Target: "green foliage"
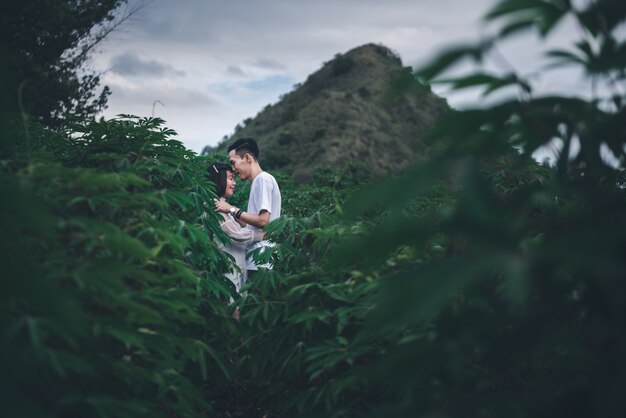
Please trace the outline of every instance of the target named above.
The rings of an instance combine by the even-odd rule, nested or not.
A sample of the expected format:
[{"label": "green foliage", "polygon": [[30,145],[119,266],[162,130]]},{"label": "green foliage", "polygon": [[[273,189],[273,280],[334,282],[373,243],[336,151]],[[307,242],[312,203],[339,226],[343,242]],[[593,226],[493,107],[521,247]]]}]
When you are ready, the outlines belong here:
[{"label": "green foliage", "polygon": [[335,76],[339,76],[343,75],[347,73],[356,66],[356,62],[350,56],[337,55],[332,62],[332,74]]},{"label": "green foliage", "polygon": [[[283,195],[283,216],[265,229],[275,244],[273,271],[258,272],[236,304],[242,310],[240,323],[233,321],[227,303],[233,288],[223,276],[229,262],[213,243],[221,237],[215,214],[204,206],[213,196],[203,170],[210,157],[197,157],[174,140],[158,119],[129,118],[73,125],[56,134],[30,127],[23,151],[2,160],[1,270],[7,274],[1,297],[3,405],[10,416],[395,416],[488,417],[621,416],[626,406],[622,394],[626,379],[623,363],[626,229],[625,160],[623,42],[618,29],[626,17],[626,5],[610,0],[574,5],[566,1],[506,0],[487,15],[503,27],[493,39],[444,52],[415,76],[459,88],[482,87],[485,94],[518,90],[519,95],[485,107],[452,112],[429,134],[431,156],[405,173],[380,179],[366,167],[348,164],[326,166],[312,173],[308,186],[295,187],[286,174],[276,173]],[[582,38],[570,50],[546,51],[549,66],[581,67],[598,87],[593,97],[536,96],[531,82],[516,74],[479,71],[451,79],[441,72],[464,59],[486,60],[493,45],[528,28],[547,38],[566,17],[578,22]],[[563,144],[553,166],[539,165],[530,157],[537,148],[557,142]],[[239,185],[232,203],[244,207],[249,183]]]},{"label": "green foliage", "polygon": [[20,99],[24,111],[39,121],[49,126],[58,126],[68,116],[83,118],[93,116],[105,107],[110,90],[106,87],[99,93],[95,92],[100,82],[98,74],[86,71],[83,67],[95,44],[114,28],[113,13],[125,0],[86,1],[64,0],[5,0],[0,7],[0,54],[14,83],[9,94]]},{"label": "green foliage", "polygon": [[226,306],[233,287],[223,276],[229,267],[228,259],[217,247],[213,238],[221,235],[215,214],[204,207],[215,196],[204,174],[205,164],[171,137],[175,132],[160,127],[162,120],[125,117],[117,120],[71,125],[59,134],[33,130],[33,142],[41,144],[27,157],[23,154],[5,164],[3,195],[13,194],[3,215],[3,230],[12,241],[3,241],[2,269],[6,272],[2,307],[3,387],[12,390],[4,406],[16,416],[167,416],[171,413],[198,417],[215,409],[216,401],[205,398],[202,388],[206,385],[224,385],[233,372],[225,352],[234,329]]},{"label": "green foliage", "polygon": [[[584,39],[570,51],[545,53],[551,65],[582,66],[596,84],[606,82],[606,87],[591,98],[534,96],[531,82],[516,74],[497,75],[480,72],[442,81],[456,88],[480,86],[487,95],[503,87],[518,87],[521,99],[507,99],[488,107],[451,112],[430,136],[440,147],[436,153],[405,175],[361,188],[344,203],[345,193],[333,208],[309,201],[301,218],[284,217],[270,226],[281,261],[273,272],[260,275],[250,288],[250,297],[241,301],[244,339],[240,373],[259,404],[290,416],[476,416],[485,417],[620,416],[625,407],[621,393],[626,382],[626,370],[621,359],[626,335],[623,330],[626,265],[623,256],[626,246],[624,175],[623,168],[626,137],[624,132],[624,75],[620,52],[622,42],[614,30],[626,16],[626,8],[610,1],[575,6],[567,2],[503,1],[488,17],[504,22],[497,38],[444,53],[418,75],[429,79],[467,57],[483,61],[495,43],[526,27],[548,37],[565,14],[578,20]],[[536,165],[530,156],[535,150],[554,141],[563,143],[554,167]],[[576,155],[569,152],[574,142],[581,144]],[[613,152],[613,163],[603,156],[607,149]]]}]

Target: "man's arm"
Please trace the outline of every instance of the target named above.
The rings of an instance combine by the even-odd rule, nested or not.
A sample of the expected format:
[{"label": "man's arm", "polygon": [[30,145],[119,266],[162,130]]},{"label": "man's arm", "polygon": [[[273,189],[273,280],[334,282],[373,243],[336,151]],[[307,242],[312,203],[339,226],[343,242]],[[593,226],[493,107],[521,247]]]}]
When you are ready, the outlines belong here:
[{"label": "man's arm", "polygon": [[[250,225],[263,229],[270,221],[270,211],[263,210],[257,215],[243,211],[238,220]],[[228,202],[222,201],[215,199],[215,210],[224,213],[228,213],[232,206]]]},{"label": "man's arm", "polygon": [[244,211],[240,216],[239,219],[245,223],[256,227],[262,229],[270,222],[270,212],[266,211],[267,210],[262,210],[260,214],[256,215]]}]

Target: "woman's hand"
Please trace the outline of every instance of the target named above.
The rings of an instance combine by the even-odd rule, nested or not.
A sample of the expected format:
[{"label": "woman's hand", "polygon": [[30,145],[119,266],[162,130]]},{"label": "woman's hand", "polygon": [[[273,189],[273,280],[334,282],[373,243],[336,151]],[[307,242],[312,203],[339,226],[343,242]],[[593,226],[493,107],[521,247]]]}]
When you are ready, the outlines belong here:
[{"label": "woman's hand", "polygon": [[215,207],[215,211],[217,212],[228,213],[231,206],[228,202],[224,201],[221,201],[217,199],[214,199]]}]

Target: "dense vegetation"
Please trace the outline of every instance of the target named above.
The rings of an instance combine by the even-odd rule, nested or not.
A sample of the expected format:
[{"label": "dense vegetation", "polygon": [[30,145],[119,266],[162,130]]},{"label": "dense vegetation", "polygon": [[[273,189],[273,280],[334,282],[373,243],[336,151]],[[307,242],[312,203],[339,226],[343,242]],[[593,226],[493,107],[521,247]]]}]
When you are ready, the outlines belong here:
[{"label": "dense vegetation", "polygon": [[[487,17],[503,26],[495,39],[446,51],[415,75],[429,81],[460,59],[486,59],[495,43],[522,30],[535,30],[545,38],[565,18],[577,23],[582,37],[571,49],[546,52],[551,65],[581,67],[597,87],[592,98],[535,95],[530,82],[517,74],[473,73],[447,82],[458,88],[511,89],[513,97],[485,107],[453,112],[429,135],[438,152],[403,175],[380,180],[358,164],[319,169],[306,187],[295,187],[282,175],[285,216],[267,227],[277,245],[276,269],[259,275],[235,305],[241,306],[241,322],[231,319],[233,288],[223,276],[229,263],[213,242],[224,238],[206,204],[214,195],[203,173],[208,159],[186,150],[160,120],[124,117],[114,120],[68,122],[55,131],[29,123],[16,124],[11,94],[2,94],[3,137],[0,179],[3,291],[0,295],[2,398],[6,416],[60,417],[213,416],[464,416],[488,417],[621,416],[625,408],[626,366],[622,358],[625,347],[626,207],[623,166],[626,150],[626,41],[619,36],[626,14],[624,2],[606,0],[574,5],[562,0],[504,0]],[[562,145],[553,167],[538,165],[530,156],[539,146],[556,142]],[[234,199],[245,200],[245,187]]]}]

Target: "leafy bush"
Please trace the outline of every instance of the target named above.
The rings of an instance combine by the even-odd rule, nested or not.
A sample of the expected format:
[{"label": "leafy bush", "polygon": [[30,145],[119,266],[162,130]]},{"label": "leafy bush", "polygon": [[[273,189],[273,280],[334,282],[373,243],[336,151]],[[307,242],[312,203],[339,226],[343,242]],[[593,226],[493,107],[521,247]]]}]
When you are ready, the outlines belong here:
[{"label": "leafy bush", "polygon": [[356,66],[356,62],[350,57],[340,55],[335,57],[332,64],[332,72],[333,76],[340,76],[347,73]]},{"label": "leafy bush", "polygon": [[[308,187],[297,188],[277,173],[283,192],[285,215],[267,227],[276,245],[274,270],[257,274],[240,300],[241,323],[234,323],[226,303],[233,289],[223,275],[229,264],[212,240],[220,236],[214,214],[203,205],[213,197],[204,178],[203,159],[187,151],[157,119],[124,119],[71,126],[59,134],[29,129],[23,151],[2,160],[2,271],[6,273],[1,311],[5,409],[10,416],[204,416],[467,416],[486,417],[621,416],[626,405],[621,394],[626,378],[623,364],[626,230],[624,88],[625,49],[619,26],[626,17],[626,4],[609,0],[574,5],[560,0],[506,0],[494,8],[487,17],[504,23],[495,39],[447,51],[417,74],[428,82],[462,58],[483,60],[494,43],[524,29],[535,29],[545,37],[567,16],[579,25],[583,38],[570,50],[549,51],[546,57],[560,65],[578,65],[598,83],[607,83],[591,98],[534,95],[531,83],[516,74],[477,73],[443,81],[457,88],[479,86],[490,92],[506,88],[518,89],[516,96],[482,108],[451,112],[431,135],[434,154],[406,174],[373,182],[360,166],[335,166],[318,170]],[[538,164],[530,157],[535,150],[554,141],[563,144],[553,167]],[[243,186],[232,200],[242,207],[247,192]],[[569,153],[575,143],[581,145],[578,154]]]},{"label": "leafy bush", "polygon": [[[576,43],[574,51],[548,51],[547,59],[557,59],[556,65],[578,65],[598,83],[606,82],[606,96],[583,98],[534,96],[530,82],[515,74],[500,75],[480,73],[444,80],[454,87],[482,86],[488,93],[506,87],[518,87],[520,95],[486,107],[452,112],[430,136],[441,145],[439,151],[409,173],[360,190],[337,211],[311,212],[304,220],[285,217],[271,226],[278,238],[279,268],[258,278],[242,306],[245,341],[240,368],[257,401],[287,415],[334,416],[621,416],[625,406],[621,394],[626,378],[621,356],[626,338],[623,330],[626,264],[622,255],[626,247],[624,176],[623,167],[626,137],[624,129],[624,40],[618,37],[619,25],[626,16],[626,7],[612,0],[574,5],[559,1],[503,1],[487,17],[504,21],[502,30],[494,40],[446,51],[418,74],[429,79],[465,57],[482,60],[497,40],[507,38],[520,29],[536,29],[544,37],[566,16],[579,24],[584,39]],[[560,140],[563,145],[553,168],[537,165],[530,156],[539,147]],[[570,148],[578,141],[581,150],[570,158]],[[607,148],[613,152],[614,163],[605,158]]]},{"label": "leafy bush", "polygon": [[214,197],[201,160],[171,137],[175,132],[161,128],[159,119],[124,118],[116,120],[77,124],[56,135],[45,129],[34,133],[31,141],[42,145],[5,163],[3,194],[18,193],[7,200],[8,218],[3,217],[3,230],[10,232],[11,242],[3,245],[3,271],[11,273],[2,298],[4,388],[10,388],[5,406],[11,416],[167,416],[173,413],[196,417],[214,409],[216,401],[204,397],[203,385],[224,385],[232,371],[225,352],[234,329],[226,305],[233,288],[223,275],[229,265],[226,256],[216,247],[213,237],[222,236],[212,210],[205,216],[205,203]]}]

